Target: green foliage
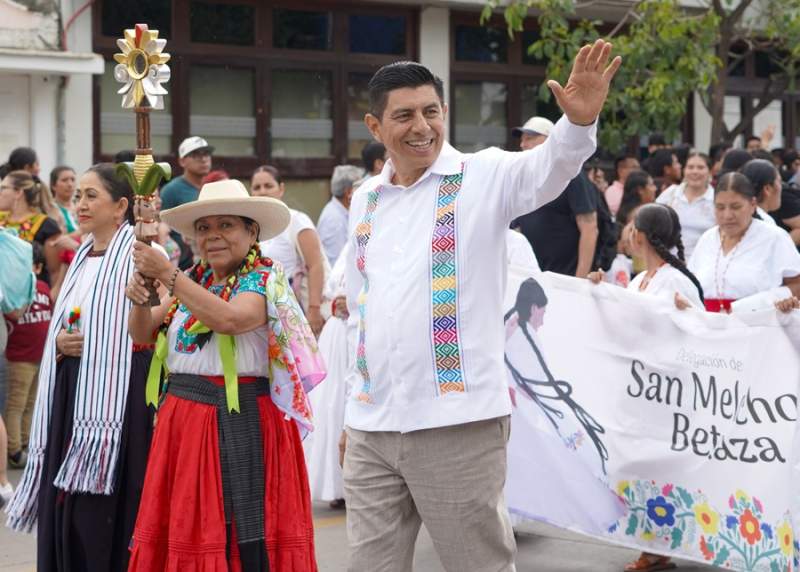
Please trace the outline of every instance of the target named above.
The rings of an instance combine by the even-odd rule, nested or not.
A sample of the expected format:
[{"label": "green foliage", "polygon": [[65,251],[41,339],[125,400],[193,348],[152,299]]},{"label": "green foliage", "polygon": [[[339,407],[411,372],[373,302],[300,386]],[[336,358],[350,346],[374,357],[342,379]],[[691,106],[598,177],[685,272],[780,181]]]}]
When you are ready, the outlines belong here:
[{"label": "green foliage", "polygon": [[795,90],[800,60],[800,0],[773,0],[765,3],[761,15],[763,30],[762,42],[769,44],[772,63],[781,70],[781,74],[786,78],[789,90]]},{"label": "green foliage", "polygon": [[[687,103],[693,92],[699,92],[715,123],[717,133],[731,137],[745,129],[743,123],[727,131],[722,122],[722,103],[708,96],[709,88],[729,71],[726,65],[728,54],[720,51],[719,46],[744,42],[749,48],[766,51],[779,72],[772,79],[776,89],[761,94],[764,106],[785,88],[794,89],[800,61],[800,0],[723,0],[705,3],[705,7],[689,10],[681,6],[679,0],[640,0],[633,5],[621,24],[609,36],[599,33],[599,22],[575,19],[579,3],[574,0],[488,0],[480,18],[485,24],[495,10],[502,6],[509,34],[521,31],[531,9],[536,9],[541,38],[529,47],[529,53],[548,61],[548,76],[563,83],[567,80],[575,53],[583,45],[601,36],[614,42],[614,55],[621,55],[624,62],[615,79],[600,121],[600,143],[609,150],[617,151],[632,137],[658,131],[672,137],[678,134]],[[544,84],[539,96],[547,101],[551,95]]]},{"label": "green foliage", "polygon": [[682,500],[687,508],[691,508],[693,505],[693,499],[691,495],[683,487],[678,487],[677,490]]},{"label": "green foliage", "polygon": [[[600,119],[600,145],[611,151],[619,151],[631,137],[659,131],[672,138],[679,132],[688,99],[695,90],[707,89],[714,77],[718,64],[713,47],[716,41],[717,17],[710,11],[699,16],[687,16],[676,0],[641,0],[632,10],[632,20],[625,33],[613,36],[614,54],[622,56],[623,64],[617,75]],[[574,57],[580,47],[603,36],[598,29],[601,22],[587,20],[571,21],[576,7],[574,0],[527,0],[512,2],[505,7],[504,13],[510,34],[520,31],[529,8],[536,8],[539,12],[540,39],[529,47],[529,53],[548,61],[547,76],[564,84],[568,78]],[[539,96],[546,101],[552,96],[544,83]],[[496,2],[492,0],[484,12],[484,21]]]}]

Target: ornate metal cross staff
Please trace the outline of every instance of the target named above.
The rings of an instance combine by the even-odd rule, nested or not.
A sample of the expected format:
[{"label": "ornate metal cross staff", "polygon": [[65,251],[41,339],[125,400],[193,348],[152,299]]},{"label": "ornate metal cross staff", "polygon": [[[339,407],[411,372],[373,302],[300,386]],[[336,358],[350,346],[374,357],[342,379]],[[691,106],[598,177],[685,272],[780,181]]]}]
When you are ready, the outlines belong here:
[{"label": "ornate metal cross staff", "polygon": [[[168,93],[161,84],[170,80],[170,68],[166,65],[171,55],[162,52],[166,45],[166,39],[158,39],[158,30],[149,30],[147,24],[136,24],[134,29],[125,29],[123,38],[116,41],[121,52],[113,56],[118,65],[114,69],[115,80],[125,85],[117,92],[123,95],[122,107],[135,110],[137,145],[134,163],[121,163],[117,165],[117,175],[126,177],[134,191],[135,234],[137,239],[149,244],[158,234],[158,225],[154,203],[156,191],[161,180],[171,178],[171,166],[167,163],[155,163],[150,145],[150,109],[163,109],[163,96]],[[150,283],[150,305],[158,305],[159,301],[154,285]]]}]

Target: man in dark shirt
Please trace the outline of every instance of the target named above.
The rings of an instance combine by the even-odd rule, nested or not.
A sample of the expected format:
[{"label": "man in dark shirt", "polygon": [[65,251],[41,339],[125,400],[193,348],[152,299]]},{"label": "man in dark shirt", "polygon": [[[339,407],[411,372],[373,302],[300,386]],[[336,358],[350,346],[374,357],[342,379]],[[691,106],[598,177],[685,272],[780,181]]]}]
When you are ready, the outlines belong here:
[{"label": "man in dark shirt", "polygon": [[780,208],[769,213],[775,220],[780,227],[785,229],[789,234],[800,251],[800,189],[792,185],[783,185]]},{"label": "man in dark shirt", "polygon": [[[528,214],[518,218],[514,223],[531,244],[542,270],[583,277],[587,276],[593,266],[598,235],[597,208],[597,194],[585,174],[582,172],[567,185],[564,192],[551,202]],[[553,126],[552,122],[542,117],[533,117],[524,126],[514,129],[513,133],[521,137],[520,146],[522,150],[531,149],[544,142]]]}]

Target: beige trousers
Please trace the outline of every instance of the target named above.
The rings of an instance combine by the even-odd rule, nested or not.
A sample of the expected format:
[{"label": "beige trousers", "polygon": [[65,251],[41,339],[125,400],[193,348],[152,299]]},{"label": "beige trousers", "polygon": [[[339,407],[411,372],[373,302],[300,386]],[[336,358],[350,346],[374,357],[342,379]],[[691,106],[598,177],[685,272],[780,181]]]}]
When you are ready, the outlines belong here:
[{"label": "beige trousers", "polygon": [[8,453],[12,455],[20,451],[23,446],[28,444],[32,415],[35,402],[38,383],[38,377],[39,363],[15,362],[8,361],[7,366],[7,396],[5,408],[3,415],[6,425],[8,440]]},{"label": "beige trousers", "polygon": [[421,523],[425,524],[444,568],[449,572],[515,572],[516,545],[503,494],[507,467],[506,448],[509,432],[509,417],[401,434],[397,432],[366,432],[347,428],[348,439],[343,472],[350,551],[349,572],[408,572],[412,570],[414,547]]}]

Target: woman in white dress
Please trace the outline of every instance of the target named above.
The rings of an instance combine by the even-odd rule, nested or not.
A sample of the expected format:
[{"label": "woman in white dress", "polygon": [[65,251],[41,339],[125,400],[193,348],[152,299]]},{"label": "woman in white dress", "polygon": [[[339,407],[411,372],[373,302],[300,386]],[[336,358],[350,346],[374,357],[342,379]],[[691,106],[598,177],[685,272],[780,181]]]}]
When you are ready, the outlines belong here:
[{"label": "woman in white dress", "polygon": [[[690,307],[703,308],[703,290],[699,281],[689,270],[685,262],[681,225],[676,211],[670,207],[656,203],[639,207],[630,226],[626,228],[628,248],[633,255],[644,261],[645,269],[636,275],[628,285],[627,289],[651,295],[673,299],[678,308],[683,309]],[[588,279],[597,284],[604,279],[603,271],[597,271],[589,274]]]},{"label": "woman in white dress", "polygon": [[[260,244],[261,251],[264,256],[281,263],[308,320],[314,335],[319,336],[325,321],[321,311],[322,297],[325,278],[325,267],[326,259],[322,251],[320,240],[315,226],[306,213],[290,208],[291,220],[287,229],[276,237]],[[285,187],[278,169],[269,165],[258,167],[252,175],[250,192],[252,196],[263,196],[283,200],[285,193]]]},{"label": "woman in white dress", "polygon": [[705,305],[707,310],[715,312],[729,312],[734,301],[760,294],[771,297],[783,311],[790,309],[796,304],[795,299],[800,293],[800,256],[788,234],[781,229],[754,218],[757,206],[756,192],[748,178],[740,173],[727,173],[720,179],[715,194],[715,208],[717,224],[702,236],[689,262],[689,268],[697,277],[706,293]]},{"label": "woman in white dress", "polygon": [[653,204],[643,206],[637,211],[629,239],[631,251],[645,261],[646,270],[637,274],[628,286],[628,289],[652,295],[674,299],[678,308],[684,308],[690,305],[697,308],[703,308],[703,290],[698,280],[686,267],[680,220],[675,210],[665,205]]},{"label": "woman in white dress", "polygon": [[342,472],[339,456],[339,444],[344,426],[345,405],[349,392],[349,375],[353,369],[356,341],[355,323],[348,325],[349,315],[345,298],[345,263],[351,245],[348,241],[336,262],[326,285],[326,294],[332,301],[331,318],[327,320],[318,341],[320,353],[328,370],[326,382],[310,394],[309,398],[315,417],[315,430],[303,442],[312,501],[329,501],[331,508],[344,508],[344,498]]},{"label": "woman in white dress", "polygon": [[682,237],[687,258],[691,257],[694,248],[701,235],[715,224],[714,211],[714,191],[711,182],[710,160],[705,154],[693,152],[688,157],[685,169],[683,183],[668,188],[656,198],[657,203],[668,205],[676,211],[680,220],[682,231]]},{"label": "woman in white dress", "polygon": [[761,221],[777,227],[776,221],[768,213],[778,210],[781,205],[782,179],[779,172],[772,162],[762,159],[754,159],[745,164],[740,171],[744,175],[750,180],[756,194],[757,203],[756,212]]}]

